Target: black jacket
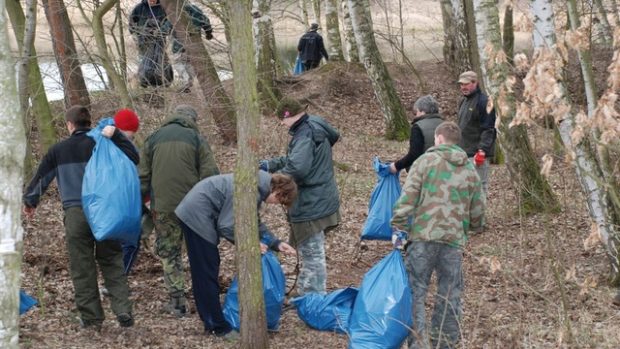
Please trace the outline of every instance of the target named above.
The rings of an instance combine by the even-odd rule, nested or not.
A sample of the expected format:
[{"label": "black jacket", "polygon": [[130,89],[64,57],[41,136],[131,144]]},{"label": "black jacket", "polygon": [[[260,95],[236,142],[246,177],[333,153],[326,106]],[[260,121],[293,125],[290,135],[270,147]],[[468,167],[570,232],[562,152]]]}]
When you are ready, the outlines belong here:
[{"label": "black jacket", "polygon": [[408,153],[401,159],[395,162],[395,166],[398,171],[405,169],[408,171],[413,162],[418,158],[428,149],[434,145],[434,130],[443,120],[439,114],[426,114],[413,120],[410,135],[410,144]]},{"label": "black jacket", "polygon": [[309,31],[301,37],[297,47],[299,54],[300,59],[302,62],[311,61],[320,61],[323,55],[327,61],[328,59],[328,55],[324,45],[323,40],[320,34],[315,31]]},{"label": "black jacket", "polygon": [[[91,128],[79,128],[72,133],[70,137],[52,146],[42,160],[35,174],[26,189],[23,197],[24,205],[28,207],[37,207],[41,196],[56,177],[64,209],[75,206],[81,206],[82,183],[86,166],[91,157],[96,142],[87,135]],[[133,162],[138,164],[139,156],[135,147],[117,128],[111,139],[129,158]]]},{"label": "black jacket", "polygon": [[137,35],[138,37],[146,35],[152,35],[154,31],[165,35],[169,34],[172,27],[169,21],[167,20],[165,10],[158,0],[156,6],[149,7],[148,0],[142,0],[139,4],[134,7],[129,17],[129,30],[132,35]]},{"label": "black jacket", "polygon": [[459,104],[458,113],[458,124],[461,130],[462,138],[459,144],[469,157],[474,156],[478,149],[482,149],[488,158],[494,156],[495,139],[496,137],[495,124],[496,117],[494,108],[489,114],[486,110],[488,98],[478,87],[472,94],[463,98]]}]

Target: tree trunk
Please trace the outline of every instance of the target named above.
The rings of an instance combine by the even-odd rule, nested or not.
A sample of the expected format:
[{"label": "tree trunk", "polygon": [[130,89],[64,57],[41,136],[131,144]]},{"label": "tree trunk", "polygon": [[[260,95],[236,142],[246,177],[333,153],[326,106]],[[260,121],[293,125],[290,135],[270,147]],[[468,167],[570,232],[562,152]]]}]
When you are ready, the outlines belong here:
[{"label": "tree trunk", "polygon": [[[476,16],[474,10],[474,0],[463,0],[463,5],[466,31],[468,40],[467,44],[469,56],[469,61],[471,64],[471,69],[477,72],[480,77],[484,73],[480,70],[482,66],[479,52],[480,48],[477,39]],[[480,78],[479,82],[481,88],[484,89],[484,82]],[[457,2],[462,0],[453,0]]]},{"label": "tree trunk", "polygon": [[601,38],[604,45],[609,46],[612,44],[612,38],[613,32],[607,17],[607,11],[604,6],[601,0],[594,0],[594,4],[599,14],[598,18],[600,22],[601,32],[602,38]]},{"label": "tree trunk", "polygon": [[161,3],[165,10],[169,19],[174,25],[174,31],[177,38],[186,50],[190,63],[194,68],[196,75],[201,87],[206,104],[210,107],[210,111],[225,143],[228,144],[233,144],[237,141],[236,128],[236,117],[234,107],[230,98],[223,87],[212,60],[201,39],[201,32],[198,28],[194,29],[182,8],[184,1],[180,0],[161,0]]},{"label": "tree trunk", "polygon": [[105,37],[105,31],[103,25],[103,16],[114,7],[118,0],[106,0],[94,11],[92,21],[93,33],[96,41],[101,62],[106,72],[121,100],[122,106],[126,108],[133,108],[133,104],[130,98],[126,83],[121,73],[117,72],[114,66],[112,58],[109,52]]},{"label": "tree trunk", "polygon": [[339,26],[338,11],[338,0],[325,0],[326,35],[327,39],[327,50],[329,53],[329,59],[332,61],[342,61],[344,56],[342,49],[342,44]]},{"label": "tree trunk", "polygon": [[462,0],[441,0],[440,3],[442,15],[444,31],[444,43],[443,54],[445,63],[451,70],[453,75],[457,76],[464,71],[471,70],[472,66],[470,60],[470,45],[468,41],[468,35],[467,28]]},{"label": "tree trunk", "polygon": [[499,124],[498,130],[499,142],[507,159],[507,163],[513,185],[518,192],[520,200],[520,206],[525,213],[546,212],[558,212],[560,205],[549,184],[540,172],[540,167],[532,152],[525,125],[512,125],[516,108],[516,100],[509,84],[515,78],[510,76],[505,54],[502,50],[501,31],[499,20],[499,12],[494,0],[475,0],[474,4],[476,16],[476,30],[479,34],[477,39],[479,46],[483,75],[490,97],[494,105]]},{"label": "tree trunk", "polygon": [[259,139],[259,109],[257,101],[257,77],[253,62],[254,56],[252,33],[252,20],[250,16],[250,0],[230,0],[231,48],[233,64],[235,96],[235,104],[240,119],[237,125],[239,143],[234,181],[235,190],[234,197],[236,253],[239,289],[240,328],[241,332],[240,349],[259,349],[268,348],[265,307],[263,292],[256,203],[258,181],[256,168]]},{"label": "tree trunk", "polygon": [[319,24],[320,27],[321,23],[321,0],[310,0],[310,1],[312,5],[314,20],[315,23]]},{"label": "tree trunk", "polygon": [[403,107],[395,89],[393,81],[382,59],[375,41],[370,10],[370,5],[368,0],[349,0],[349,7],[356,40],[359,46],[360,52],[360,58],[364,65],[371,81],[379,104],[386,120],[386,138],[396,140],[404,140],[409,138],[409,127]]},{"label": "tree trunk", "polygon": [[299,0],[299,4],[301,12],[301,17],[302,23],[304,26],[304,28],[308,28],[310,27],[308,11],[308,0]]},{"label": "tree trunk", "polygon": [[[34,41],[32,41],[28,70],[28,93],[32,106],[32,114],[36,120],[39,137],[39,144],[42,152],[44,153],[57,141],[57,135],[52,123],[53,118],[45,92],[37,57],[36,51],[34,45]],[[6,0],[7,12],[9,15],[20,52],[24,52],[22,45],[24,41],[25,19],[21,4],[18,0]],[[28,158],[31,158],[31,154],[27,153],[26,164],[29,163]],[[24,120],[27,120],[28,113],[24,112]]]},{"label": "tree trunk", "polygon": [[359,54],[356,40],[352,24],[351,19],[350,13],[348,5],[348,0],[342,0],[341,4],[343,19],[344,36],[346,48],[347,56],[348,54],[348,61],[354,63],[359,63]]},{"label": "tree trunk", "polygon": [[90,107],[90,100],[88,92],[83,76],[73,36],[71,23],[63,0],[42,0],[49,26],[54,51],[63,84],[65,107],[67,108],[79,104]]},{"label": "tree trunk", "polygon": [[258,83],[259,105],[265,109],[274,110],[280,98],[280,92],[275,83],[277,77],[278,67],[278,59],[272,22],[269,14],[269,3],[265,0],[260,0],[258,8],[253,11],[253,22],[254,44],[256,51],[256,67],[258,75]]},{"label": "tree trunk", "polygon": [[9,41],[5,12],[5,2],[0,2],[0,85],[2,89],[0,96],[0,127],[3,139],[3,145],[0,149],[2,161],[0,165],[0,221],[2,225],[0,231],[0,348],[15,349],[19,348],[19,296],[22,242],[23,232],[21,222],[21,203],[23,179],[23,165],[26,149],[26,145],[24,126],[20,111],[19,102],[15,81],[14,61],[10,54]]},{"label": "tree trunk", "polygon": [[611,6],[612,14],[612,15],[614,19],[615,27],[620,27],[620,14],[618,10],[617,0],[609,0]]},{"label": "tree trunk", "polygon": [[505,10],[504,16],[503,35],[503,49],[506,55],[508,64],[512,65],[514,56],[514,42],[515,38],[514,36],[513,13],[513,8],[511,4],[507,4]]}]

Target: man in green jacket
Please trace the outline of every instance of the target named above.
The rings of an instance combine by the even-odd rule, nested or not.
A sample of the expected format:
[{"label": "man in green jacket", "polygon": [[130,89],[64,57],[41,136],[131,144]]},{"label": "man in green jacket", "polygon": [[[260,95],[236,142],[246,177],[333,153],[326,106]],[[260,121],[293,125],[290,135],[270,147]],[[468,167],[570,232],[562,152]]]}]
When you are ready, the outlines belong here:
[{"label": "man in green jacket", "polygon": [[[414,162],[405,183],[400,197],[395,204],[392,222],[397,238],[400,230],[409,233],[409,243],[406,253],[406,265],[413,296],[413,314],[414,318],[413,331],[409,338],[409,348],[455,348],[460,336],[459,322],[461,318],[461,294],[463,289],[462,270],[463,249],[468,238],[468,231],[477,229],[483,225],[485,203],[480,179],[473,165],[468,159],[467,154],[458,146],[461,136],[460,128],[454,122],[444,122],[435,129],[435,145]],[[430,330],[432,345],[430,347],[426,330],[425,299],[433,271],[437,273],[438,286]]]},{"label": "man in green jacket", "polygon": [[197,113],[190,105],[179,105],[161,127],[147,138],[142,150],[142,160],[139,167],[142,195],[151,199],[150,208],[154,219],[156,235],[156,252],[162,262],[164,273],[164,281],[170,297],[170,302],[162,309],[179,317],[184,316],[187,312],[184,283],[184,272],[181,255],[183,240],[183,235],[177,218],[174,211],[187,192],[197,183],[204,178],[219,174],[219,170],[207,141],[201,136],[196,125]]},{"label": "man in green jacket", "polygon": [[307,114],[304,107],[295,99],[285,98],[279,103],[276,113],[281,119],[281,123],[289,128],[289,133],[292,137],[288,147],[288,155],[261,161],[260,168],[270,172],[280,171],[293,177],[298,186],[298,198],[288,212],[289,220],[292,229],[291,244],[296,247],[301,261],[301,266],[297,291],[299,295],[312,292],[325,294],[327,277],[325,257],[325,230],[336,226],[340,221],[338,188],[335,181],[331,147],[339,140],[339,132],[321,117]]}]

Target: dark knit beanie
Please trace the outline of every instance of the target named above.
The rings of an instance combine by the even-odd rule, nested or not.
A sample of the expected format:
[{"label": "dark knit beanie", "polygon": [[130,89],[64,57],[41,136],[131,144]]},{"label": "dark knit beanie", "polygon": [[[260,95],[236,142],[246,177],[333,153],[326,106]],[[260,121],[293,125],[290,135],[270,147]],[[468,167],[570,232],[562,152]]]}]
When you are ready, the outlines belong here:
[{"label": "dark knit beanie", "polygon": [[286,97],[281,100],[276,109],[276,115],[281,119],[294,116],[300,113],[305,110],[307,106],[303,106],[295,99]]}]

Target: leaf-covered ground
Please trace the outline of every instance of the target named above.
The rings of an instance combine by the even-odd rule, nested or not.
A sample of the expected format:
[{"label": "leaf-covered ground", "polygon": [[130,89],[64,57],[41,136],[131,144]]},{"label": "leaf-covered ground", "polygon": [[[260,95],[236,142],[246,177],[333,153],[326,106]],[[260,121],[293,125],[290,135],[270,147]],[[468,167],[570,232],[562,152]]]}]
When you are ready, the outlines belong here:
[{"label": "leaf-covered ground", "polygon": [[[585,206],[572,168],[564,163],[562,154],[556,154],[556,164],[550,180],[562,203],[562,212],[558,214],[524,216],[519,213],[516,197],[504,165],[492,166],[487,216],[488,224],[485,232],[472,237],[466,249],[465,268],[464,318],[462,325],[462,348],[620,348],[618,331],[619,309],[612,306],[610,301],[615,291],[606,285],[608,263],[602,246],[587,240],[591,230]],[[65,247],[61,208],[56,190],[52,188],[42,202],[33,221],[24,223],[23,289],[39,299],[41,306],[23,316],[20,325],[20,341],[23,348],[228,348],[234,345],[204,334],[202,324],[194,308],[188,317],[180,319],[159,312],[166,299],[160,263],[148,248],[142,252],[129,280],[134,303],[135,327],[121,330],[109,308],[109,299],[103,298],[107,319],[100,333],[80,329],[77,321]],[[334,148],[341,202],[342,225],[327,235],[328,286],[330,290],[359,284],[365,272],[391,249],[388,242],[360,242],[359,237],[366,215],[369,196],[375,181],[370,160],[377,155],[384,160],[395,160],[406,152],[408,142],[385,141],[382,137],[384,121],[363,67],[332,64],[281,85],[288,94],[309,100],[311,112],[325,117],[341,131],[341,140]],[[429,62],[417,65],[429,88],[422,93],[413,73],[398,67],[390,67],[402,100],[407,106],[424,93],[432,93],[440,102],[442,111],[447,119],[454,119],[458,93],[456,85],[443,64]],[[146,136],[177,103],[189,103],[201,111],[201,129],[210,141],[223,172],[231,172],[235,161],[235,149],[222,146],[211,117],[207,114],[202,96],[198,94],[181,95],[164,91],[165,104],[160,110],[138,102],[138,110],[143,120],[142,133]],[[347,336],[311,330],[298,319],[295,310],[283,313],[279,332],[270,334],[270,345],[274,348],[346,348]],[[289,138],[286,131],[271,114],[262,118],[261,135],[261,157],[283,154]],[[222,297],[234,273],[233,246],[223,241],[221,245],[222,262],[221,277]],[[266,208],[263,213],[266,222],[280,238],[287,238],[288,229],[281,208]],[[550,130],[531,129],[533,147],[539,156],[550,149]],[[99,95],[93,108],[97,116],[113,114],[116,101],[113,96]],[[295,258],[283,257],[281,261],[290,287],[294,279]],[[193,301],[189,273],[187,269],[188,297]]]}]

